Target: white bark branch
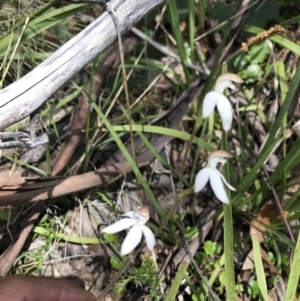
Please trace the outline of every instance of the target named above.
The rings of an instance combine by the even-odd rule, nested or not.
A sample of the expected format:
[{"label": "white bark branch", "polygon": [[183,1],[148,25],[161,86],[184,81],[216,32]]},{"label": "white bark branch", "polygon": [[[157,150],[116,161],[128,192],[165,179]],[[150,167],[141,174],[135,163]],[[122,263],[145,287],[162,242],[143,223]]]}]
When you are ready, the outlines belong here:
[{"label": "white bark branch", "polygon": [[[102,52],[116,41],[117,37],[116,28],[110,13],[106,10],[101,16],[77,35],[61,47],[50,57],[28,74],[19,80],[0,91],[0,131],[28,116],[39,107],[68,80]],[[110,0],[111,6],[115,9],[118,16],[120,30],[121,34],[127,31],[154,8],[160,4],[164,3],[166,0]]]}]

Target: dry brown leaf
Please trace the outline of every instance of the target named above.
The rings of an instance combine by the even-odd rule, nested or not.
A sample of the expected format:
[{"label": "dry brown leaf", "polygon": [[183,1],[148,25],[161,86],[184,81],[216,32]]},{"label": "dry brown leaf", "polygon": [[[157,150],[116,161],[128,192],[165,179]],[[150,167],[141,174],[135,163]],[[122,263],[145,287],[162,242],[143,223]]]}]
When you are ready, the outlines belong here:
[{"label": "dry brown leaf", "polygon": [[239,274],[237,278],[239,283],[242,282],[248,282],[250,280],[251,274],[250,270],[242,270]]},{"label": "dry brown leaf", "polygon": [[268,301],[278,301],[278,295],[275,288],[274,288],[269,291],[268,292]]},{"label": "dry brown leaf", "polygon": [[275,204],[268,203],[264,205],[263,205],[256,219],[251,220],[250,235],[255,234],[258,236],[258,239],[260,243],[264,241],[264,238],[263,233],[267,230],[265,226],[265,225],[270,226],[272,220],[276,220],[280,218],[280,214]]},{"label": "dry brown leaf", "polygon": [[183,32],[185,31],[187,27],[187,23],[185,22],[181,22],[180,25],[180,31]]},{"label": "dry brown leaf", "polygon": [[[265,265],[272,273],[276,273],[277,275],[277,270],[275,266],[273,265],[264,249],[260,248],[261,256],[263,261]],[[246,258],[242,267],[242,270],[254,270],[254,259],[253,248],[248,254]],[[240,276],[242,276],[241,274]]]},{"label": "dry brown leaf", "polygon": [[261,255],[264,263],[270,270],[273,273],[277,274],[278,272],[276,268],[272,263],[264,249],[260,248]]},{"label": "dry brown leaf", "polygon": [[254,268],[254,258],[253,249],[251,249],[251,250],[246,257],[244,263],[242,267],[242,270],[253,270]]}]

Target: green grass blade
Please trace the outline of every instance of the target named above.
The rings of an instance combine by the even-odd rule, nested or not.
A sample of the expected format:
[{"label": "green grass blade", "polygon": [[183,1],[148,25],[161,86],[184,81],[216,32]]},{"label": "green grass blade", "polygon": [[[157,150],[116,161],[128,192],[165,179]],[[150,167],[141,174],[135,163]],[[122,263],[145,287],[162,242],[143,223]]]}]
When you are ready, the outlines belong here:
[{"label": "green grass blade", "polygon": [[243,177],[240,183],[236,188],[238,192],[235,196],[233,200],[234,203],[242,199],[243,196],[245,192],[252,183],[253,179],[255,178],[257,173],[266,160],[268,158],[277,142],[277,140],[273,140],[273,141],[266,150],[263,154],[261,154],[258,160],[247,175]]},{"label": "green grass blade", "polygon": [[200,28],[200,32],[203,33],[204,33],[205,21],[205,14],[206,10],[205,3],[206,5],[205,0],[199,0],[198,3],[199,22]]},{"label": "green grass blade", "polygon": [[53,239],[57,239],[66,241],[71,243],[80,244],[98,244],[102,241],[97,237],[83,237],[61,233],[56,232],[51,230],[52,229],[47,229],[43,227],[39,226],[36,226],[33,231],[35,233],[45,237],[52,237]]},{"label": "green grass blade", "polygon": [[132,170],[135,174],[140,183],[144,189],[146,193],[152,202],[153,205],[156,209],[161,218],[164,219],[165,215],[162,210],[154,195],[152,191],[148,185],[144,177],[136,165],[133,159],[129,153],[113,127],[100,109],[97,105],[97,104],[93,102],[91,104],[99,116],[114,139],[119,148]]},{"label": "green grass blade", "polygon": [[269,179],[268,182],[273,184],[274,185],[278,183],[281,180],[283,171],[284,172],[285,170],[287,174],[289,172],[299,163],[300,151],[300,139],[298,138],[291,149],[287,154],[285,158],[279,164],[276,169],[276,172],[272,173],[272,174]]},{"label": "green grass blade", "polygon": [[270,129],[269,136],[264,148],[263,147],[262,154],[266,148],[272,143],[276,135],[276,134],[281,127],[284,120],[285,116],[289,109],[294,97],[295,92],[296,93],[298,86],[300,82],[300,63],[299,61],[296,72],[292,81],[290,84],[288,92],[281,108],[278,114],[278,115]]},{"label": "green grass blade", "polygon": [[[132,125],[132,131],[137,132],[146,132],[159,134],[168,136],[181,139],[187,141],[191,140],[191,135],[185,132],[184,132],[177,130],[158,126],[144,125]],[[206,142],[202,139],[195,137],[194,137],[192,142],[208,151],[213,151],[215,150],[212,145]],[[129,125],[119,125],[117,126],[113,126],[113,128],[116,132],[123,131],[129,132],[130,128],[129,129]]]},{"label": "green grass blade", "polygon": [[187,267],[187,263],[183,262],[182,262],[179,267],[175,277],[173,281],[170,289],[165,299],[165,301],[173,301],[175,300],[180,286],[183,279],[186,274]]},{"label": "green grass blade", "polygon": [[177,7],[176,0],[169,0],[168,5],[168,13],[174,36],[175,36],[176,44],[182,64],[187,82],[191,81],[190,80],[189,69],[185,66],[184,62],[186,59],[186,55],[184,46],[184,42],[180,28],[179,24],[180,24],[179,16]]},{"label": "green grass blade", "polygon": [[260,245],[258,239],[257,234],[251,234],[252,243],[253,247],[254,261],[255,269],[257,277],[257,280],[261,295],[263,299],[261,300],[265,301],[268,301],[268,295],[266,281],[266,277],[264,271],[261,253],[260,250]]},{"label": "green grass blade", "polygon": [[193,63],[197,62],[196,61],[195,54],[194,40],[195,36],[195,2],[193,1],[188,1],[188,15],[189,33],[189,40],[191,52],[191,58]]},{"label": "green grass blade", "polygon": [[[61,22],[65,22],[66,18],[80,11],[88,5],[86,4],[73,4],[44,14],[30,21],[29,22],[24,32],[22,39],[27,41],[31,39],[40,33],[56,25]],[[1,37],[0,38],[0,58],[4,57],[9,47],[13,50],[17,43],[19,36],[17,32],[16,32],[13,31]],[[15,30],[18,31],[19,29]]]},{"label": "green grass blade", "polygon": [[291,301],[295,300],[295,296],[297,289],[299,281],[300,271],[300,235],[298,235],[298,237],[292,265],[287,286],[287,288],[285,296],[284,301]]}]

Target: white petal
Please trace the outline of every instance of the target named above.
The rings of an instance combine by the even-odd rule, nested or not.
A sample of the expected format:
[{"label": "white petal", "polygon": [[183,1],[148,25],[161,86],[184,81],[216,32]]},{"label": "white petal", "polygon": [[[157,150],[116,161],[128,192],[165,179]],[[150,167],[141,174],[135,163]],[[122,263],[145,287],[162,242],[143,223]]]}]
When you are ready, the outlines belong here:
[{"label": "white petal", "polygon": [[233,191],[236,191],[236,189],[228,183],[223,175],[217,170],[217,171],[219,174],[222,180],[229,189]]},{"label": "white petal", "polygon": [[153,233],[147,226],[141,225],[143,226],[140,226],[143,233],[145,237],[146,243],[149,250],[153,253],[154,251],[155,242],[155,238]]},{"label": "white petal", "polygon": [[210,91],[212,92],[207,93],[204,98],[202,108],[202,117],[204,118],[208,118],[213,112],[218,100],[218,97],[223,94],[221,94],[215,91]]},{"label": "white petal", "polygon": [[217,103],[217,108],[222,120],[222,123],[224,131],[229,131],[231,127],[233,119],[233,111],[232,106],[229,100],[223,94],[219,94],[219,97]]},{"label": "white petal", "polygon": [[209,179],[211,170],[213,169],[209,168],[206,167],[201,170],[200,170],[196,176],[194,188],[194,192],[198,192],[202,190],[207,183]]},{"label": "white petal", "polygon": [[132,227],[128,233],[121,247],[121,256],[126,255],[133,251],[137,246],[141,240],[142,236],[142,231],[140,226],[138,225],[136,225]]},{"label": "white petal", "polygon": [[136,221],[132,219],[127,218],[123,218],[125,219],[122,219],[113,224],[102,229],[101,232],[105,233],[109,233],[111,234],[119,232],[132,226],[136,224]]},{"label": "white petal", "polygon": [[225,190],[220,176],[218,172],[218,170],[212,170],[210,176],[210,183],[216,197],[222,202],[226,204],[229,204],[229,200],[227,194]]}]

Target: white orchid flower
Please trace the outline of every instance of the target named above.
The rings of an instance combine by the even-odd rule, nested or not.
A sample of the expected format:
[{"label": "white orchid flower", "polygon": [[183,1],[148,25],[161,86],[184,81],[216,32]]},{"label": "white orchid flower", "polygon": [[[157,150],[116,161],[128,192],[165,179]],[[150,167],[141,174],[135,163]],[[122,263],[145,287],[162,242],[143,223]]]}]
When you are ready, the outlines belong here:
[{"label": "white orchid flower", "polygon": [[120,220],[113,224],[102,229],[101,232],[106,233],[113,234],[121,231],[131,227],[125,239],[122,244],[120,253],[122,256],[128,254],[134,250],[140,242],[142,238],[142,234],[144,234],[147,246],[149,250],[153,253],[155,244],[155,238],[153,233],[145,224],[149,219],[149,210],[145,207],[140,207],[135,211],[129,211],[122,216],[129,217]]},{"label": "white orchid flower", "polygon": [[194,192],[198,192],[202,190],[205,186],[209,180],[213,191],[217,198],[222,202],[229,205],[229,200],[226,192],[224,188],[223,181],[227,187],[233,191],[237,190],[229,184],[221,173],[217,169],[218,166],[223,166],[226,162],[225,158],[229,158],[233,156],[229,153],[223,150],[219,150],[211,153],[209,157],[208,162],[206,167],[200,170],[196,176],[195,183]]},{"label": "white orchid flower", "polygon": [[242,83],[244,80],[237,75],[232,73],[227,73],[219,76],[216,82],[214,91],[207,93],[204,98],[203,103],[202,118],[208,118],[213,112],[216,105],[222,120],[222,125],[225,132],[229,131],[231,127],[233,119],[234,113],[230,102],[227,97],[223,94],[225,89],[228,88],[235,90],[235,85],[231,82]]}]

